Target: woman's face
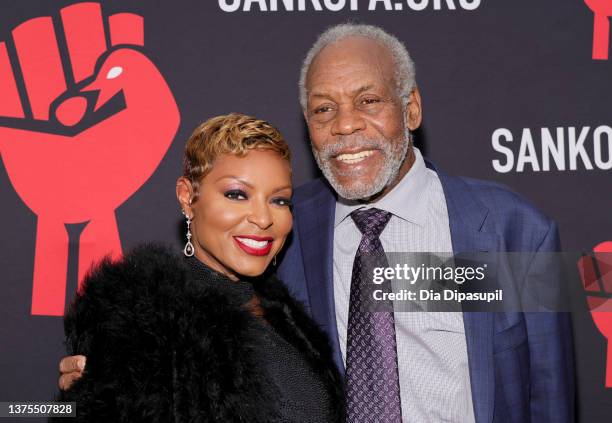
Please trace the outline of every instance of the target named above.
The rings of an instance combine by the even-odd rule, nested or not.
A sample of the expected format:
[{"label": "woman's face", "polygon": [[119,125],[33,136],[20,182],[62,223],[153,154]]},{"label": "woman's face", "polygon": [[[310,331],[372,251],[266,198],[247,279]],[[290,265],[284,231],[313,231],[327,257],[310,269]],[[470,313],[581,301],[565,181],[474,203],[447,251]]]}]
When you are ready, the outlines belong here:
[{"label": "woman's face", "polygon": [[252,149],[243,158],[230,154],[224,154],[217,157],[211,170],[202,180],[199,187],[199,198],[189,206],[190,200],[193,196],[193,187],[187,179],[181,176],[177,183],[177,196],[185,213],[192,218],[191,228],[196,257],[205,264],[235,280],[239,275],[250,276],[257,276],[263,273],[276,254],[280,251],[292,227],[292,214],[290,210],[290,200],[292,192],[289,162],[273,151]]}]

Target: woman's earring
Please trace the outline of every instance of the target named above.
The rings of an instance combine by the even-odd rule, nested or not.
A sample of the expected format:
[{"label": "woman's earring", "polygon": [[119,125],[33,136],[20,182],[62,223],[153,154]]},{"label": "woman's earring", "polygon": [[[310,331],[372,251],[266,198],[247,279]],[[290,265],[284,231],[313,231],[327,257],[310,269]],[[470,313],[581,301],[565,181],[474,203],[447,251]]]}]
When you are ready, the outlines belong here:
[{"label": "woman's earring", "polygon": [[276,266],[277,263],[276,258],[276,254],[273,258],[272,264],[274,265],[272,266]]},{"label": "woman's earring", "polygon": [[[194,255],[194,247],[191,241],[192,235],[190,229],[191,219],[189,216],[185,215],[186,216],[187,226],[187,233],[186,235],[187,239],[187,243],[186,243],[183,251],[185,256],[190,257]],[[183,210],[183,214],[185,214],[184,212]]]}]

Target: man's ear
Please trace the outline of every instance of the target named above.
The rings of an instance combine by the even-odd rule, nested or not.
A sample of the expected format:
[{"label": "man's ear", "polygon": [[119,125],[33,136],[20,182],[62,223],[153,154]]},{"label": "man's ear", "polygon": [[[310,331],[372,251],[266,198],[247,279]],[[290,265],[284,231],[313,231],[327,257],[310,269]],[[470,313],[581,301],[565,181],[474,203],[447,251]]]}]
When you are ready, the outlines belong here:
[{"label": "man's ear", "polygon": [[183,177],[178,178],[176,186],[176,193],[177,199],[184,213],[189,217],[193,217],[193,212],[191,208],[192,201],[193,195],[193,187],[191,183],[187,178],[182,176]]},{"label": "man's ear", "polygon": [[409,130],[414,131],[421,125],[422,119],[421,97],[418,88],[415,87],[410,94],[409,98],[409,102],[406,107],[406,119],[407,125]]}]

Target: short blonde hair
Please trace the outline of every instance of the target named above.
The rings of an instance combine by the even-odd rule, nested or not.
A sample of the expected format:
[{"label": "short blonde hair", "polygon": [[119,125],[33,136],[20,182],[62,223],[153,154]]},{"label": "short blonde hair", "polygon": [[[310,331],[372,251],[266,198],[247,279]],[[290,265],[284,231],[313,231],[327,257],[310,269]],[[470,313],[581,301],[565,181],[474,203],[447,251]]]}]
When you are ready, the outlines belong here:
[{"label": "short blonde hair", "polygon": [[231,113],[226,115],[217,116],[207,120],[197,127],[187,141],[184,152],[183,163],[183,176],[191,182],[194,192],[194,201],[198,196],[198,190],[200,181],[212,168],[217,157],[222,154],[233,154],[240,157],[246,155],[252,149],[272,150],[290,163],[290,150],[279,130],[266,121],[242,114],[236,113]]}]

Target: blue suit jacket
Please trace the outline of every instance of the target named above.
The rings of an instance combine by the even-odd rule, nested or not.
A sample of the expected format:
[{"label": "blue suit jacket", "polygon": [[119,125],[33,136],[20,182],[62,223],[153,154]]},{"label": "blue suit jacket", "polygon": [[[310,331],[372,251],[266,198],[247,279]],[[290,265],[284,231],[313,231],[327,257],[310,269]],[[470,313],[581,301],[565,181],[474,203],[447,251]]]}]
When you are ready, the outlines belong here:
[{"label": "blue suit jacket", "polygon": [[[507,313],[463,312],[471,385],[476,422],[574,422],[574,391],[572,339],[570,317],[564,313]],[[443,187],[447,204],[452,243],[454,252],[507,251],[558,251],[560,247],[556,225],[519,196],[494,183],[449,176],[428,163],[438,174]],[[298,188],[294,195],[294,229],[278,270],[279,276],[330,337],[338,367],[343,371],[335,314],[332,272],[335,193],[324,180],[318,179]]]}]

